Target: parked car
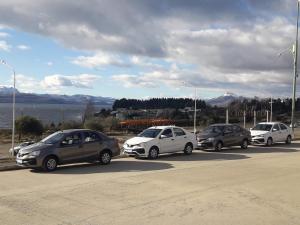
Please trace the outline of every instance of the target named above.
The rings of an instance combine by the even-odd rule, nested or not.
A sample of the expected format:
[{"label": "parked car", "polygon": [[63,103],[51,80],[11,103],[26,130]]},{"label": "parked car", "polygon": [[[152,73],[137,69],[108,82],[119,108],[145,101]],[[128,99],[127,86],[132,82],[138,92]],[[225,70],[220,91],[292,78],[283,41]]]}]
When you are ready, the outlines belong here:
[{"label": "parked car", "polygon": [[65,130],[56,132],[47,137],[35,144],[22,148],[19,152],[16,159],[17,165],[35,168],[42,168],[47,171],[52,171],[56,169],[59,164],[63,164],[81,162],[100,161],[101,164],[110,164],[111,158],[120,154],[119,144],[117,140],[109,137],[102,133],[96,131],[81,129],[75,129],[73,130]]},{"label": "parked car", "polygon": [[9,151],[10,155],[15,156],[17,155],[20,149],[33,144],[36,142],[33,141],[28,141],[21,143],[13,148],[10,148]]},{"label": "parked car", "polygon": [[237,146],[241,146],[241,148],[246,149],[247,149],[248,145],[251,141],[251,136],[249,131],[243,128],[238,125],[228,124],[215,124],[210,126],[203,130],[203,132],[199,133],[197,137],[198,145],[199,148],[212,148],[216,151],[220,151],[223,147]]},{"label": "parked car", "polygon": [[267,122],[263,123],[260,123],[251,129],[252,142],[255,144],[264,144],[270,147],[273,143],[278,142],[284,142],[288,144],[290,144],[292,140],[292,130],[286,125],[282,123],[276,122]]},{"label": "parked car", "polygon": [[193,149],[197,144],[195,135],[189,132],[182,128],[174,126],[158,126],[154,127],[151,127],[145,130],[136,137],[130,139],[125,142],[123,146],[124,152],[129,155],[140,157],[147,157],[150,159],[154,159],[158,158],[159,154],[166,153],[170,153],[182,151],[187,155],[192,154]]}]

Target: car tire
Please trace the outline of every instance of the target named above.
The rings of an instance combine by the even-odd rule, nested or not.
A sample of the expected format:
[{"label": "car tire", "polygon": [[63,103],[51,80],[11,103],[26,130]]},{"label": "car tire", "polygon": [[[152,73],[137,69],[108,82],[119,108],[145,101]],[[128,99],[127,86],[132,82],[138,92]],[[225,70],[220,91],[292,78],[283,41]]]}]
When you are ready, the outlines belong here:
[{"label": "car tire", "polygon": [[270,136],[267,140],[266,146],[271,146],[273,144],[273,140]]},{"label": "car tire", "polygon": [[249,140],[245,139],[242,141],[241,148],[243,149],[247,149],[248,147],[248,141]]},{"label": "car tire", "polygon": [[100,164],[105,165],[106,165],[110,164],[111,160],[112,157],[110,152],[106,150],[104,152],[103,150],[100,154],[99,160]]},{"label": "car tire", "polygon": [[149,150],[148,157],[150,159],[157,159],[159,154],[159,151],[157,147],[153,147]]},{"label": "car tire", "polygon": [[187,143],[184,149],[184,154],[189,155],[191,155],[193,151],[193,145],[191,143]]},{"label": "car tire", "polygon": [[220,152],[222,150],[223,144],[221,141],[219,141],[215,144],[215,148],[214,148],[216,152]]},{"label": "car tire", "polygon": [[292,140],[291,136],[289,135],[288,135],[286,140],[285,143],[287,144],[291,144]]},{"label": "car tire", "polygon": [[58,162],[57,158],[53,156],[48,156],[50,157],[46,157],[43,162],[43,170],[48,171],[46,172],[51,172],[55,170],[56,170],[58,163]]}]

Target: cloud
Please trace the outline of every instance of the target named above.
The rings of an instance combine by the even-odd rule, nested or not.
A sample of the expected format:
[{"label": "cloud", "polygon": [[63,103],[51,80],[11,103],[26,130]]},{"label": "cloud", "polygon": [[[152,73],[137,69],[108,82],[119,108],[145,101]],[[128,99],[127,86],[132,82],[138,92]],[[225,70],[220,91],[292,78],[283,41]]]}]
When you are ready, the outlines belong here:
[{"label": "cloud", "polygon": [[54,75],[45,76],[43,80],[41,82],[42,86],[46,88],[50,88],[55,89],[65,87],[85,88],[89,89],[93,88],[93,83],[101,77],[97,75],[87,74],[83,74],[71,76],[62,75],[58,74],[54,74]]},{"label": "cloud", "polygon": [[[122,83],[128,87],[137,86],[153,88],[163,84],[174,88],[178,86],[180,82],[186,81],[194,86],[212,91],[229,90],[244,94],[259,93],[267,95],[274,93],[289,94],[291,79],[288,75],[292,73],[292,56],[286,53],[278,59],[277,54],[291,46],[295,38],[295,0],[276,0],[272,1],[250,0],[202,0],[153,0],[149,1],[131,0],[119,0],[117,8],[114,0],[96,0],[90,5],[83,0],[71,1],[56,0],[50,3],[46,0],[11,0],[0,2],[0,21],[7,26],[53,38],[68,48],[77,49],[87,51],[89,55],[82,55],[72,60],[73,64],[88,68],[95,68],[103,66],[115,66],[119,67],[130,66],[139,67],[137,72],[126,72],[126,74],[117,74],[111,78]],[[61,75],[55,78],[53,77],[45,83],[57,84],[76,85]],[[182,68],[168,68],[170,63],[174,65],[189,65],[190,69]],[[10,49],[7,43],[2,41],[2,47],[0,41],[0,49],[6,44],[6,51]],[[162,63],[154,63],[157,59]]]},{"label": "cloud", "polygon": [[6,41],[1,41],[0,39],[0,52],[2,50],[8,52],[10,51],[12,47],[11,48],[11,44],[10,46]]},{"label": "cloud", "polygon": [[53,62],[51,61],[50,61],[46,63],[49,67],[53,66]]},{"label": "cloud", "polygon": [[19,45],[16,47],[20,50],[24,50],[22,51],[29,50],[32,48],[30,46],[26,45]]},{"label": "cloud", "polygon": [[[0,38],[5,38],[10,36],[8,33],[4,32],[0,32]],[[1,29],[1,28],[0,27],[0,29]]]},{"label": "cloud", "polygon": [[102,52],[99,52],[92,56],[80,56],[76,58],[71,61],[72,63],[83,67],[91,68],[95,68],[103,66],[110,66],[127,67],[130,65],[126,63],[120,58],[120,56],[106,53]]}]

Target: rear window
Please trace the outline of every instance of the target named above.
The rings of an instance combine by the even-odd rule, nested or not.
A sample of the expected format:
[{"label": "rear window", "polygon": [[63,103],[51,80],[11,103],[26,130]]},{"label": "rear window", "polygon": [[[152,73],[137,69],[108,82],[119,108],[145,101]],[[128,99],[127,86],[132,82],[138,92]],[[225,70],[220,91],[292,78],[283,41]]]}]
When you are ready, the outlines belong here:
[{"label": "rear window", "polygon": [[286,130],[287,128],[284,124],[280,124],[281,131],[282,130]]},{"label": "rear window", "polygon": [[179,128],[173,128],[173,129],[175,136],[183,136],[187,134],[181,129]]}]

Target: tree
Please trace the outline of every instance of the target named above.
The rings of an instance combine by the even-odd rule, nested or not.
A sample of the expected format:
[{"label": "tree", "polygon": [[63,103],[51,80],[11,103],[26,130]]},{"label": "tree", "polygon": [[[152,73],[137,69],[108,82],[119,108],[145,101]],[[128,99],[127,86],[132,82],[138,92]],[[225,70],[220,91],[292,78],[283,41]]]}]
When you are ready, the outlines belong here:
[{"label": "tree", "polygon": [[102,131],[104,130],[104,128],[100,120],[98,119],[88,119],[90,120],[86,120],[84,124],[84,128],[93,130]]},{"label": "tree", "polygon": [[38,136],[42,135],[43,131],[43,126],[41,122],[35,118],[34,117],[26,116],[22,116],[16,120],[16,131],[18,132],[19,136],[19,140],[20,140],[22,135],[31,135]]}]

